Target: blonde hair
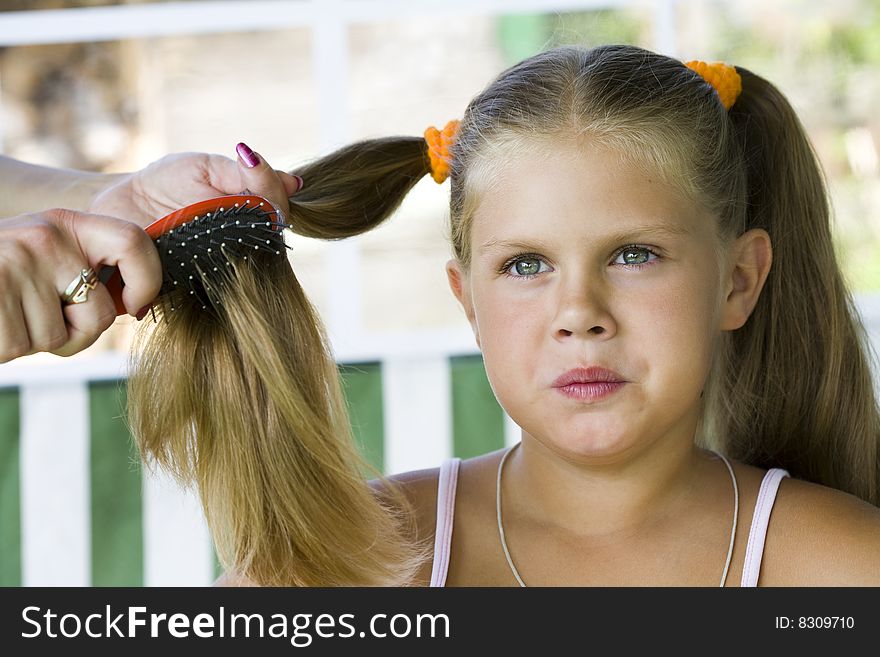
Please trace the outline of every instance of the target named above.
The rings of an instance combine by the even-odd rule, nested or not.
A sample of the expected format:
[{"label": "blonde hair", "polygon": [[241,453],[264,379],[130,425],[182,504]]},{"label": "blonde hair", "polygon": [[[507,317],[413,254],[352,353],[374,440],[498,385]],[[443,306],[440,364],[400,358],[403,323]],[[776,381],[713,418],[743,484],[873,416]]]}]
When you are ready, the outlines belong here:
[{"label": "blonde hair", "polygon": [[[833,253],[827,196],[817,159],[791,106],[772,84],[741,67],[743,91],[731,110],[725,110],[712,87],[680,61],[629,45],[592,48],[564,47],[541,53],[506,70],[466,107],[451,154],[451,239],[453,252],[466,269],[470,264],[470,226],[476,201],[508,154],[533,144],[590,135],[591,141],[631,154],[717,216],[720,245],[753,228],[766,229],[773,243],[774,263],[754,313],[742,328],[721,337],[706,388],[703,421],[695,440],[751,465],[786,468],[794,476],[845,491],[880,505],[880,420],[871,374],[867,339]],[[162,321],[144,336],[132,368],[129,395],[131,424],[144,456],[172,469],[182,482],[198,486],[223,565],[263,585],[407,584],[430,556],[430,546],[418,542],[406,494],[386,480],[387,495],[373,495],[363,480],[364,461],[353,444],[335,365],[320,323],[286,261],[264,265],[237,263],[228,274],[227,295],[216,309],[161,308]],[[431,167],[423,138],[401,137],[357,142],[296,170],[308,183],[290,202],[290,220],[296,233],[324,239],[340,239],[370,230],[387,218]]]},{"label": "blonde hair", "polygon": [[[223,289],[222,302],[206,308],[175,298],[162,298],[156,305],[159,322],[140,327],[132,351],[128,389],[128,421],[145,463],[167,469],[184,485],[197,487],[221,564],[230,574],[264,586],[409,585],[430,555],[430,547],[417,541],[413,514],[405,492],[369,465],[354,444],[338,370],[319,317],[300,286],[287,260],[257,252],[247,260],[234,260],[211,276],[214,289]],[[310,174],[311,196],[303,191],[289,217],[299,232],[327,238],[342,237],[366,230],[387,217],[393,209],[382,189],[377,189],[374,223],[357,224],[363,199],[349,195],[344,166],[337,167],[331,155],[323,180]],[[371,472],[382,482],[382,493],[373,493],[364,479]],[[398,174],[391,186],[402,185]]]}]

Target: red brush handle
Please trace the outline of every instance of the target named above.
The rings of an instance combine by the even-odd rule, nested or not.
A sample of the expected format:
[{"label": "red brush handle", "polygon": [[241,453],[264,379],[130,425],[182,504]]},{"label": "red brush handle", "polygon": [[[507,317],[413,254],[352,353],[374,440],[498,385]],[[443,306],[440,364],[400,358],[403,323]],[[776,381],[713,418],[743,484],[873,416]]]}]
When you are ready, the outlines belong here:
[{"label": "red brush handle", "polygon": [[[198,202],[177,210],[149,224],[145,229],[149,236],[154,240],[171,230],[197,217],[235,204],[244,205],[246,202],[253,206],[264,205],[274,221],[277,215],[271,203],[263,197],[252,195],[230,195],[217,197]],[[128,313],[122,299],[123,280],[117,267],[105,267],[101,272],[100,277],[113,298],[118,316]]]}]

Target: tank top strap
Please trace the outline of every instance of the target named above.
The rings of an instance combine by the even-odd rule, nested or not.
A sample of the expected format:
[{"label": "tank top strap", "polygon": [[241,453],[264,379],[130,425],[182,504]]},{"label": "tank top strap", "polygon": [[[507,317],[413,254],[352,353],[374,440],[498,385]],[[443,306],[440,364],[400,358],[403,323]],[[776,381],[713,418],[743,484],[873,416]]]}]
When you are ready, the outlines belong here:
[{"label": "tank top strap", "polygon": [[451,549],[455,497],[459,468],[461,459],[457,457],[447,459],[441,464],[438,485],[436,522],[433,563],[430,587],[444,587],[447,575]]},{"label": "tank top strap", "polygon": [[759,490],[748,539],[741,583],[741,587],[757,587],[766,536],[771,512],[777,495],[778,489],[782,479],[790,476],[787,470],[779,468],[772,468],[766,472]]}]

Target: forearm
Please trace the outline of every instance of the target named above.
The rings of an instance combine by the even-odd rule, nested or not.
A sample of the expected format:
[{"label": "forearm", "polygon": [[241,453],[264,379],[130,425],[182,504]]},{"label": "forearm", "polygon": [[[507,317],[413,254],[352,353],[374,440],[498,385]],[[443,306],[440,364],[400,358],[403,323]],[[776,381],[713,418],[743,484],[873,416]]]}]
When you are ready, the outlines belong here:
[{"label": "forearm", "polygon": [[58,207],[77,210],[86,210],[96,194],[104,189],[123,174],[106,174],[66,169],[59,169],[26,163],[4,156],[0,156],[0,217],[6,217]]}]

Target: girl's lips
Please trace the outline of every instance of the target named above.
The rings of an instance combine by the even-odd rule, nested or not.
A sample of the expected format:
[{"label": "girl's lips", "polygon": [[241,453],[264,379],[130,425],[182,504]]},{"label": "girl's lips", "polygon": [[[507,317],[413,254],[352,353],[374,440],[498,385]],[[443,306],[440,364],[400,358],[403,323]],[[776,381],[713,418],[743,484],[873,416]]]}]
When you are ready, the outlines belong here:
[{"label": "girl's lips", "polygon": [[588,383],[573,383],[562,386],[554,386],[554,389],[568,398],[583,401],[597,401],[608,397],[621,389],[626,383],[622,381],[610,382],[600,381]]},{"label": "girl's lips", "polygon": [[621,383],[626,382],[622,376],[610,369],[598,366],[592,366],[588,367],[580,367],[569,370],[558,377],[552,384],[553,387],[563,387],[571,384],[584,383]]}]

